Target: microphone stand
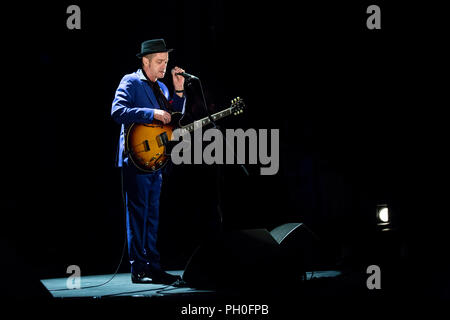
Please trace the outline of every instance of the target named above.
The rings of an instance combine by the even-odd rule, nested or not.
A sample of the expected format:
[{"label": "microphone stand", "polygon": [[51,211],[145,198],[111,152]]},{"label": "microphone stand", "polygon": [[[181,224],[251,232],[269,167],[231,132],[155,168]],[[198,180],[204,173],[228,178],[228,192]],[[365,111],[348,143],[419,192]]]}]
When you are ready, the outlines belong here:
[{"label": "microphone stand", "polygon": [[[188,80],[188,84],[190,79],[194,79],[198,80],[203,101],[203,105],[209,119],[213,126],[213,127],[217,129],[218,127],[212,117],[207,107],[206,99],[204,94],[204,90],[203,89],[202,84],[199,78],[183,73],[185,74],[179,74],[185,76],[186,80]],[[231,150],[225,137],[222,135],[223,138],[226,146],[233,154],[235,159],[236,164],[237,162],[237,157],[233,150]],[[243,164],[240,164],[240,165],[246,176],[249,176],[249,172]]]},{"label": "microphone stand", "polygon": [[[202,96],[203,104],[205,110],[208,117],[214,128],[220,130],[220,127],[217,126],[210,113],[208,109],[204,92],[201,82],[199,78],[185,73],[179,75],[184,76],[186,81],[186,85],[189,86],[192,79],[198,80]],[[217,208],[219,216],[220,227],[220,231],[223,231],[223,216],[221,208],[221,198],[220,185],[222,173],[220,166],[218,164],[217,169],[217,187],[216,185],[217,190],[218,204]],[[230,148],[226,139],[224,135],[222,134],[223,139],[228,150],[232,152],[235,161],[237,164],[237,157],[234,151]],[[240,164],[240,165],[246,176],[249,176],[249,173],[244,164]]]}]

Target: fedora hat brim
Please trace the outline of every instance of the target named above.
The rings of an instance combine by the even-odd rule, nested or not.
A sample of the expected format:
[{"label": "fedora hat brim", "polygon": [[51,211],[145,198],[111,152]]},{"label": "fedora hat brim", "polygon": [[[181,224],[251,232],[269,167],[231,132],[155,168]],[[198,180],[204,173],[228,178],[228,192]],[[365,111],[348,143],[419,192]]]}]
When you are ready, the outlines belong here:
[{"label": "fedora hat brim", "polygon": [[138,53],[138,54],[135,55],[139,58],[145,57],[143,56],[154,53],[167,52],[171,52],[175,49],[167,49],[165,50],[150,50]]}]

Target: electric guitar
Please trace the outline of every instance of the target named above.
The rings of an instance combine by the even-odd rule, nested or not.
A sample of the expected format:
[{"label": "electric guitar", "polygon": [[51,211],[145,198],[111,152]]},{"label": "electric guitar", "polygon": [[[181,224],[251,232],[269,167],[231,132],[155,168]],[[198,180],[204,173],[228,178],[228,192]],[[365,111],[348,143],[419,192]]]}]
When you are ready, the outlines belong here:
[{"label": "electric guitar", "polygon": [[[145,172],[154,172],[159,170],[164,167],[170,158],[170,154],[166,154],[166,147],[172,138],[173,130],[180,128],[191,132],[208,124],[211,123],[210,117],[206,117],[186,125],[182,125],[183,114],[179,112],[175,112],[171,114],[171,122],[167,124],[155,119],[152,123],[139,124],[141,123],[135,123],[131,124],[126,133],[125,146],[125,151],[137,168]],[[243,100],[238,97],[231,101],[231,107],[211,115],[212,120],[214,121],[230,115],[237,115],[243,112],[244,104]]]}]

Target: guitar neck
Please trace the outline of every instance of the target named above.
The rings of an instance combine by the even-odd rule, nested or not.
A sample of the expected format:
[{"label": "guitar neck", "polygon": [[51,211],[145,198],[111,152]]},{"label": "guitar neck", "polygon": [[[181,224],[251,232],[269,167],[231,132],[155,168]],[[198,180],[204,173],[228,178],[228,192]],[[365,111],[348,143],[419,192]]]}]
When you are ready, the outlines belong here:
[{"label": "guitar neck", "polygon": [[[187,125],[182,127],[182,129],[189,131],[187,132],[191,132],[202,127],[207,125],[211,123],[211,121],[209,117],[205,117]],[[232,114],[232,109],[234,108],[230,108],[223,110],[212,115],[211,116],[212,120],[215,121],[230,115]]]}]

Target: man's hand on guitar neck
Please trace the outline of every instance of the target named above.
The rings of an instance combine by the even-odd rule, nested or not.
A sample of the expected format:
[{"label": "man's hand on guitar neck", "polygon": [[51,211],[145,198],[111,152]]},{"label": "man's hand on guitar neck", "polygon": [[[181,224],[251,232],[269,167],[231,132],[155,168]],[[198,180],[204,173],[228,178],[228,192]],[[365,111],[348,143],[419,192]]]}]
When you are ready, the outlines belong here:
[{"label": "man's hand on guitar neck", "polygon": [[171,114],[163,110],[159,109],[155,109],[154,112],[154,119],[158,120],[164,123],[165,124],[170,123],[171,119]]}]

